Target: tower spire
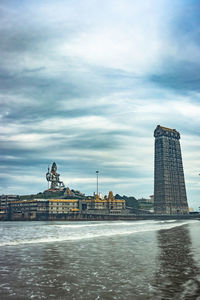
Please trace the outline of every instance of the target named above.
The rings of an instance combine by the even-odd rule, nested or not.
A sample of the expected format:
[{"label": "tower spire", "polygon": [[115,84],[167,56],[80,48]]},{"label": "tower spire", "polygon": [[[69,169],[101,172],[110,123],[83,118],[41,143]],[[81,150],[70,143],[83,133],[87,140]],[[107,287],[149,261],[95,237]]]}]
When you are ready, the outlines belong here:
[{"label": "tower spire", "polygon": [[155,153],[154,176],[154,209],[156,214],[189,214],[187,200],[183,167],[182,160],[180,144],[180,134],[174,129],[172,129],[158,125],[154,131],[155,143]]}]

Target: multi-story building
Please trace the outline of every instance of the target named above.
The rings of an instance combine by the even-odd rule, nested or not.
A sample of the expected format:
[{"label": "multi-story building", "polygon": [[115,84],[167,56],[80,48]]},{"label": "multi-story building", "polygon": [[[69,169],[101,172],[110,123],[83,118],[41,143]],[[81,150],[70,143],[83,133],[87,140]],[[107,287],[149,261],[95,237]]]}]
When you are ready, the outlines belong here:
[{"label": "multi-story building", "polygon": [[100,197],[99,195],[95,194],[93,198],[92,197],[82,200],[82,210],[86,210],[90,211],[92,210],[97,211],[101,211],[107,213],[121,213],[126,208],[125,201],[124,199],[115,199],[113,195],[112,191],[110,191],[108,197]]},{"label": "multi-story building", "polygon": [[35,219],[36,217],[38,204],[37,200],[33,199],[35,200],[26,200],[12,201],[9,203],[8,210],[8,214],[10,219]]},{"label": "multi-story building", "polygon": [[31,219],[35,219],[39,218],[48,219],[48,216],[51,215],[53,216],[61,214],[67,214],[71,212],[76,213],[74,212],[79,212],[79,200],[73,199],[34,199],[32,200],[26,200],[16,201],[10,202],[9,208],[9,212],[10,216],[15,218],[16,219],[20,218]]},{"label": "multi-story building", "polygon": [[143,198],[141,198],[137,200],[139,205],[139,210],[144,210],[144,212],[149,212],[153,213],[154,211],[154,204],[152,198],[147,199]]},{"label": "multi-story building", "polygon": [[8,206],[11,201],[17,201],[19,200],[19,196],[17,195],[0,195],[0,213],[7,213],[8,209]]},{"label": "multi-story building", "polygon": [[48,200],[49,204],[49,214],[67,214],[73,212],[79,212],[79,200],[75,199],[50,199]]},{"label": "multi-story building", "polygon": [[115,199],[115,197],[113,195],[112,191],[110,191],[108,197],[107,202],[107,206],[109,210],[110,213],[119,213],[123,211],[123,209],[124,211],[126,207],[125,200],[123,199]]},{"label": "multi-story building", "polygon": [[8,212],[10,219],[28,219],[32,220],[37,219],[54,219],[62,217],[66,215],[73,214],[89,213],[100,212],[103,214],[106,213],[118,213],[122,212],[125,207],[125,200],[119,200],[114,198],[112,192],[110,192],[108,198],[101,199],[97,194],[94,198],[90,197],[83,199],[39,199],[27,200],[11,201],[9,204],[9,208]]},{"label": "multi-story building", "polygon": [[155,154],[154,177],[154,210],[156,214],[188,214],[188,208],[186,192],[182,160],[180,144],[180,134],[174,129],[167,128],[162,126],[158,125],[154,132],[155,142]]}]

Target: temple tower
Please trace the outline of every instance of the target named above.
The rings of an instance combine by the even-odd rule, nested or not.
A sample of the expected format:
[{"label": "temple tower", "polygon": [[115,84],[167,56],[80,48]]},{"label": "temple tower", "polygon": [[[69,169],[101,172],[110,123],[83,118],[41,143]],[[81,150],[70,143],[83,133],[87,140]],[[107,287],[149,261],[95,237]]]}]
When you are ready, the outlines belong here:
[{"label": "temple tower", "polygon": [[167,128],[162,126],[158,125],[154,131],[155,143],[155,153],[154,176],[154,209],[156,214],[188,214],[189,210],[188,209],[187,199],[185,185],[184,175],[182,161],[180,144],[179,140],[181,135],[174,129]]}]

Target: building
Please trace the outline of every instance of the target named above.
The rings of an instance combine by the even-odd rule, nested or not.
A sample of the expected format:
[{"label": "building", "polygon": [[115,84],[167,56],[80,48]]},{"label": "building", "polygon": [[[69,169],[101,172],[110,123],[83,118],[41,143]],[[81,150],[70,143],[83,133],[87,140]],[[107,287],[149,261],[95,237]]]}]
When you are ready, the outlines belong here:
[{"label": "building", "polygon": [[109,208],[110,213],[120,213],[124,210],[126,209],[125,200],[123,199],[115,199],[114,195],[113,194],[111,190],[108,195],[107,204],[108,210]]},{"label": "building", "polygon": [[50,199],[48,200],[49,204],[49,214],[67,214],[73,212],[79,212],[79,200],[75,199]]},{"label": "building", "polygon": [[156,214],[189,214],[186,192],[184,176],[181,153],[180,142],[180,134],[174,129],[167,128],[162,126],[158,125],[154,131],[155,143],[155,153],[154,176],[154,210]]},{"label": "building", "polygon": [[17,201],[19,200],[19,196],[17,195],[0,195],[0,213],[7,213],[8,209],[8,206],[11,201]]},{"label": "building", "polygon": [[29,220],[33,220],[37,218],[39,216],[37,215],[42,215],[42,214],[46,217],[49,211],[49,204],[47,200],[45,199],[32,199],[30,200],[24,200],[14,201],[9,203],[8,212],[9,219],[14,220],[25,220],[23,219]]},{"label": "building", "polygon": [[[145,210],[143,211],[148,212],[153,213],[154,211],[154,203],[152,198],[147,199],[143,198],[141,198],[137,200],[139,205],[138,209],[141,210]],[[151,195],[150,197],[152,197]]]},{"label": "building", "polygon": [[105,214],[109,213],[113,214],[114,213],[119,213],[123,212],[126,208],[126,204],[124,199],[115,199],[115,196],[114,198],[113,194],[111,190],[108,195],[109,196],[102,197],[96,194],[95,193],[94,197],[88,197],[88,198],[81,201],[82,205],[82,211],[94,212],[105,213]]},{"label": "building", "polygon": [[75,199],[33,199],[31,200],[22,200],[10,202],[9,207],[9,212],[10,219],[28,219],[32,220],[37,219],[44,219],[48,220],[49,216],[57,218],[55,217],[62,214],[76,213],[79,212],[79,200]]},{"label": "building", "polygon": [[119,200],[114,198],[114,197],[111,191],[107,197],[102,199],[97,195],[94,197],[90,197],[82,199],[70,198],[72,199],[27,199],[15,201],[10,201],[8,207],[8,218],[11,220],[53,220],[65,218],[70,215],[99,213],[103,215],[104,214],[119,214],[125,210],[125,200]]}]

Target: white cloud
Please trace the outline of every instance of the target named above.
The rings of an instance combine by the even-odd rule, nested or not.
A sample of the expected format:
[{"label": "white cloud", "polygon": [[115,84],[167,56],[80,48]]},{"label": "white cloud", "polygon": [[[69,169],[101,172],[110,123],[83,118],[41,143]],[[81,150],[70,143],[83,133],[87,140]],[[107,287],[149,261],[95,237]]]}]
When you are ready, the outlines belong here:
[{"label": "white cloud", "polygon": [[90,116],[79,117],[71,118],[50,118],[43,121],[39,124],[37,126],[42,130],[47,130],[51,129],[51,131],[56,131],[68,129],[68,130],[73,129],[89,130],[94,131],[94,130],[103,131],[107,131],[120,129],[124,130],[130,128],[126,125],[120,125],[116,123],[111,119],[101,116],[90,115]]},{"label": "white cloud", "polygon": [[[149,71],[153,67],[155,68],[159,61],[161,44],[160,43],[160,20],[162,13],[162,9],[158,1],[153,1],[156,6],[156,11],[154,6],[146,2],[136,2],[134,4],[130,1],[125,1],[124,5],[120,1],[116,1],[111,5],[102,4],[106,6],[108,14],[100,14],[96,11],[96,20],[91,20],[91,27],[85,26],[71,38],[61,43],[58,48],[58,53],[62,56],[69,56],[78,58],[92,65],[94,65],[129,71],[139,74]],[[82,20],[84,25],[88,21]]]}]

